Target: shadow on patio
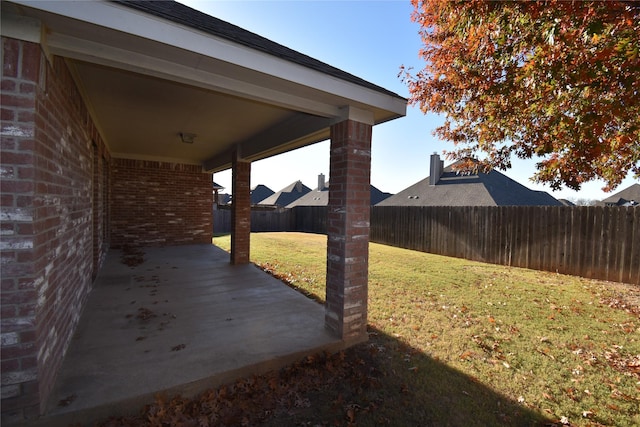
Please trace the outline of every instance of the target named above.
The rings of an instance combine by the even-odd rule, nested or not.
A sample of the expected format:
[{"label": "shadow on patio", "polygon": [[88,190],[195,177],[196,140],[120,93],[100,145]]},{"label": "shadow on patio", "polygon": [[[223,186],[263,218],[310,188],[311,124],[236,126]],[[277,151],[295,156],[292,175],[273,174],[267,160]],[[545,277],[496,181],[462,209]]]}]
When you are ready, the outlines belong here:
[{"label": "shadow on patio", "polygon": [[98,277],[68,351],[44,416],[35,424],[48,426],[74,423],[89,424],[106,416],[135,413],[159,392],[189,396],[243,376],[261,373],[282,367],[309,354],[340,349],[344,344],[324,329],[324,307],[300,294],[252,265],[230,266],[228,253],[212,245],[191,245],[187,246],[143,249],[144,261],[136,266],[136,256],[125,259],[121,251],[110,252]]}]

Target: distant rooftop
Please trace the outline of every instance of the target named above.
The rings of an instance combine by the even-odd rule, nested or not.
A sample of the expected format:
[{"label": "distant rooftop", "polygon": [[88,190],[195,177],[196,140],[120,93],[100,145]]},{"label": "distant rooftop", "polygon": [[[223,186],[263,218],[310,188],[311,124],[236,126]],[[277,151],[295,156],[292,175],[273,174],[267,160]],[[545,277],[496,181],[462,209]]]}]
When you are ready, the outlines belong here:
[{"label": "distant rooftop", "polygon": [[311,191],[311,189],[303,184],[300,180],[298,180],[263,200],[258,203],[260,205],[268,205],[284,207]]},{"label": "distant rooftop", "polygon": [[454,171],[455,163],[443,169],[435,185],[430,184],[430,176],[424,179],[379,203],[378,206],[512,206],[516,205],[525,206],[539,205],[562,206],[562,203],[546,192],[532,190],[522,185],[496,170],[492,170],[488,173],[464,174]]},{"label": "distant rooftop", "polygon": [[640,184],[636,183],[622,190],[601,201],[604,205],[613,206],[635,206],[640,204]]}]

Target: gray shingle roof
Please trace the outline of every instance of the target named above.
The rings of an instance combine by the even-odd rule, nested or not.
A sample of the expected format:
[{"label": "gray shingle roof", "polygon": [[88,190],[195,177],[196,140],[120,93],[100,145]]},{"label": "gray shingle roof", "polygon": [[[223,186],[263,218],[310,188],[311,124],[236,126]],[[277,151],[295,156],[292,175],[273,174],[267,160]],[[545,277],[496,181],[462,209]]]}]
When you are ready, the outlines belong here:
[{"label": "gray shingle roof", "polygon": [[623,205],[629,202],[634,201],[640,203],[640,184],[632,184],[632,185],[622,190],[603,200],[602,199],[602,203],[609,205]]},{"label": "gray shingle roof", "polygon": [[[292,208],[296,206],[327,206],[329,198],[329,183],[326,183],[324,189],[320,190],[316,188],[284,207],[288,208]],[[371,199],[371,205],[375,205],[390,196],[392,194],[383,192],[371,184],[371,191],[370,195]]]},{"label": "gray shingle roof", "polygon": [[174,1],[146,1],[112,0],[116,3],[180,24],[217,36],[248,47],[286,60],[363,87],[401,99],[405,99],[393,92],[301,53],[237,26],[206,14]]},{"label": "gray shingle roof", "polygon": [[306,186],[300,181],[298,180],[261,201],[257,204],[264,205],[274,205],[284,207],[311,191],[311,189]]},{"label": "gray shingle roof", "polygon": [[260,184],[251,189],[250,198],[252,204],[256,204],[260,202],[270,196],[274,194],[275,192],[265,185]]},{"label": "gray shingle roof", "polygon": [[451,169],[456,164],[445,167],[441,177],[437,184],[433,186],[429,185],[429,176],[402,191],[382,201],[378,206],[476,206],[543,205],[559,206],[563,204],[546,192],[532,190],[520,184],[495,170],[485,173],[467,175],[459,174]]}]

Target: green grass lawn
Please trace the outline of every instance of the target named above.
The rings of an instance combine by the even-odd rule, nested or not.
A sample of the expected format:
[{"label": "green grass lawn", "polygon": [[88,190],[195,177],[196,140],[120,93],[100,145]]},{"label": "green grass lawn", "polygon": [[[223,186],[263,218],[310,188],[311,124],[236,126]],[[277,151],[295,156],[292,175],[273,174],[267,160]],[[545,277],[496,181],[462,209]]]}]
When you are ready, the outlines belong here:
[{"label": "green grass lawn", "polygon": [[[358,376],[357,364],[369,365],[365,380],[348,387],[349,370],[339,384],[333,381],[311,387],[302,407],[271,419],[268,423],[298,425],[476,425],[541,425],[552,423],[581,426],[640,426],[640,327],[637,290],[629,286],[530,270],[491,265],[371,244],[369,283],[369,342],[346,351],[339,359]],[[320,302],[324,301],[325,283],[326,236],[296,233],[254,233],[251,237],[251,258],[253,262]],[[215,244],[228,250],[230,245],[228,235],[213,239]]]}]

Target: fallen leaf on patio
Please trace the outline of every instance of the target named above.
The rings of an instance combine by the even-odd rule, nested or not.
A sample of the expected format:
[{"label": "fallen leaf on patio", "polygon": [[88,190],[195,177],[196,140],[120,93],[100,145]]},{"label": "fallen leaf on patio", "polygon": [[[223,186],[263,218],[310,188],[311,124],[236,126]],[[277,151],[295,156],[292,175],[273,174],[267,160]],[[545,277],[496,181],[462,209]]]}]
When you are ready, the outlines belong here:
[{"label": "fallen leaf on patio", "polygon": [[157,316],[154,312],[146,308],[142,307],[138,308],[138,313],[136,317],[137,318],[142,321],[147,321],[151,319],[152,318]]},{"label": "fallen leaf on patio", "polygon": [[58,406],[63,407],[65,407],[71,404],[77,397],[77,395],[73,394],[71,395],[66,397],[58,402]]},{"label": "fallen leaf on patio", "polygon": [[346,416],[347,420],[351,423],[355,422],[355,409],[351,407],[349,408],[348,408],[346,412]]},{"label": "fallen leaf on patio", "polygon": [[130,267],[134,267],[144,263],[144,252],[140,249],[129,246],[125,246],[122,248],[122,252],[121,262],[126,265]]},{"label": "fallen leaf on patio", "polygon": [[140,336],[136,338],[136,341],[141,341],[147,338],[143,336]]},{"label": "fallen leaf on patio", "polygon": [[179,351],[185,348],[187,346],[184,344],[180,344],[171,348],[171,351]]}]

